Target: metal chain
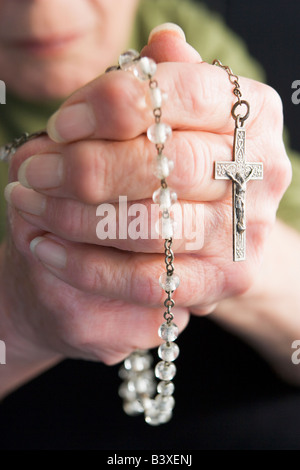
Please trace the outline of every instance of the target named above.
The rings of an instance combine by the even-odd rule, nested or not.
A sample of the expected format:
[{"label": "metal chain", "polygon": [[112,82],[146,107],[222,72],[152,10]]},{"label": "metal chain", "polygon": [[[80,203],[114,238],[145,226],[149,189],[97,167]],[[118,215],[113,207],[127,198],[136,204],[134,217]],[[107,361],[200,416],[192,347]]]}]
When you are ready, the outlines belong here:
[{"label": "metal chain", "polygon": [[173,264],[174,260],[174,253],[171,248],[171,247],[173,243],[173,239],[171,238],[167,239],[166,239],[164,244],[165,252],[165,261],[167,273],[170,277],[173,274],[174,270],[175,269]]},{"label": "metal chain", "polygon": [[[173,263],[174,261],[174,253],[172,249],[171,249],[173,242],[173,238],[168,238],[170,239],[165,239],[164,245],[165,251],[165,257],[166,271],[168,276],[171,276],[173,273],[175,268]],[[164,305],[167,309],[164,314],[164,317],[169,325],[172,321],[174,317],[173,313],[171,313],[171,309],[175,306],[175,302],[172,298],[173,291],[169,292],[166,292],[168,298],[164,301]]]},{"label": "metal chain", "polygon": [[11,142],[1,147],[0,148],[0,161],[9,162],[10,158],[12,157],[19,147],[28,142],[34,139],[47,134],[46,130],[42,130],[31,134],[27,133],[29,132],[25,132],[18,138],[16,138]]},{"label": "metal chain", "polygon": [[[231,113],[233,118],[236,122],[236,126],[239,127],[243,126],[244,122],[249,117],[250,113],[250,105],[248,101],[241,99],[242,95],[240,88],[239,77],[233,73],[231,68],[227,65],[223,65],[221,61],[216,58],[212,63],[212,65],[216,65],[223,69],[228,75],[229,80],[232,85],[234,85],[233,94],[236,96],[237,100],[234,104],[232,108]],[[245,105],[246,111],[244,115],[236,114],[237,107]]]},{"label": "metal chain", "polygon": [[[175,401],[173,397],[174,386],[172,380],[176,373],[176,368],[173,362],[179,354],[179,348],[174,341],[178,335],[178,327],[173,321],[174,316],[171,309],[176,305],[172,296],[179,283],[179,279],[174,270],[174,260],[172,232],[168,227],[166,232],[163,225],[164,252],[166,271],[159,277],[159,283],[166,293],[166,297],[163,304],[165,309],[163,316],[165,321],[159,326],[158,335],[165,342],[158,347],[158,355],[161,360],[156,365],[154,371],[151,371],[151,357],[147,351],[135,351],[125,360],[124,365],[120,370],[120,376],[124,381],[119,390],[119,394],[124,400],[123,407],[125,412],[130,415],[144,413],[145,420],[148,424],[157,425],[165,423],[171,419]],[[131,50],[124,53],[119,60],[119,67],[109,67],[108,71],[116,70],[120,68],[133,71],[135,75],[143,80],[149,79],[149,86],[155,123],[147,129],[147,135],[150,141],[155,143],[157,171],[155,175],[160,178],[160,188],[153,193],[154,201],[158,199],[162,215],[162,223],[167,225],[172,222],[170,216],[170,204],[165,202],[162,196],[166,194],[171,203],[172,197],[166,180],[167,172],[160,167],[167,157],[163,155],[164,143],[171,131],[171,127],[161,122],[162,114],[162,94],[157,81],[152,78],[155,73],[149,64],[149,58],[141,58],[137,51]],[[161,381],[156,385],[154,375]],[[141,61],[136,68],[134,62]],[[161,125],[162,135],[159,134]]]},{"label": "metal chain", "polygon": [[[165,257],[166,271],[168,276],[172,275],[174,271],[174,253],[171,248],[174,240],[170,238],[165,240],[164,246],[165,250]],[[171,310],[174,306],[175,302],[172,298],[172,292],[166,292],[167,296],[166,300],[164,301],[164,305],[167,309],[164,313],[164,317],[169,325],[172,321],[174,316]],[[162,111],[160,107],[154,109],[153,112],[156,124],[159,124],[162,116]],[[149,88],[152,89],[156,88],[158,86],[158,82],[153,79],[149,79]],[[163,144],[156,144],[157,155],[161,157],[164,146]],[[166,218],[170,217],[169,209],[165,209],[162,214],[162,218]],[[164,190],[168,187],[166,179],[161,179],[161,186]]]}]

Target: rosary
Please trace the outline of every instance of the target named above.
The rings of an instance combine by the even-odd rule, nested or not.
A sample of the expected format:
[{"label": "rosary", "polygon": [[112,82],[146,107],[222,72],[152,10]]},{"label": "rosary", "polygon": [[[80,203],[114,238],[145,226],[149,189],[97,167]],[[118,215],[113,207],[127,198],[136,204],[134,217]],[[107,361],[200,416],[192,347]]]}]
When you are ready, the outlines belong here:
[{"label": "rosary", "polygon": [[[177,199],[176,193],[169,188],[166,180],[173,168],[173,163],[164,153],[166,140],[172,136],[172,128],[161,120],[162,116],[163,93],[154,77],[156,72],[157,64],[150,58],[141,56],[137,51],[129,50],[120,56],[118,66],[109,67],[106,72],[120,69],[133,73],[139,80],[148,81],[149,86],[148,93],[155,122],[147,129],[147,138],[155,145],[154,166],[154,174],[160,181],[160,187],[152,194],[153,202],[159,205],[162,217],[159,221],[159,233],[164,241],[165,270],[159,278],[159,283],[166,294],[164,305],[163,322],[159,328],[158,334],[162,342],[158,349],[158,355],[160,360],[152,371],[152,357],[148,350],[137,350],[127,357],[119,371],[120,377],[123,381],[119,389],[119,394],[123,401],[123,409],[129,415],[135,415],[144,414],[145,422],[154,426],[166,423],[171,419],[175,402],[173,395],[175,389],[173,379],[176,374],[176,367],[174,363],[179,354],[179,348],[175,341],[179,334],[177,325],[173,322],[174,316],[171,309],[176,305],[172,295],[179,285],[179,276],[175,273],[174,262],[174,253],[172,249],[174,230],[174,221],[170,212],[172,205]],[[238,76],[234,75],[229,67],[223,65],[218,59],[212,63],[222,68],[228,75],[230,82],[234,86],[233,93],[237,99],[231,110],[231,115],[235,122],[233,150],[233,160],[223,162],[219,161],[215,162],[215,179],[226,179],[232,182],[233,261],[241,261],[246,259],[246,184],[251,180],[263,180],[263,164],[259,162],[247,162],[245,156],[246,133],[244,125],[250,114],[250,104],[242,98]],[[9,161],[19,146],[28,141],[47,133],[42,131],[30,135],[25,134],[11,143],[0,148],[0,160]],[[237,113],[238,107],[244,107],[247,111],[242,115]],[[155,376],[159,381],[156,385]]]},{"label": "rosary", "polygon": [[[145,420],[148,424],[156,426],[167,422],[171,419],[175,402],[173,395],[175,389],[173,379],[176,373],[176,367],[174,363],[179,354],[179,346],[174,342],[178,335],[178,328],[173,321],[174,316],[171,310],[175,304],[172,296],[175,290],[179,285],[179,278],[174,269],[174,255],[172,248],[174,222],[170,213],[171,206],[177,199],[176,193],[169,188],[166,181],[173,167],[173,163],[163,152],[167,138],[171,137],[172,131],[168,125],[161,121],[162,113],[162,93],[154,77],[156,70],[156,64],[151,58],[141,57],[137,51],[129,50],[120,56],[118,66],[110,67],[107,72],[120,69],[132,72],[138,79],[149,82],[149,90],[155,123],[147,129],[147,137],[156,147],[154,175],[160,179],[161,186],[153,193],[153,201],[158,204],[162,213],[162,221],[160,234],[164,242],[164,249],[166,272],[160,276],[159,281],[167,296],[164,303],[165,311],[163,315],[165,322],[159,327],[158,334],[163,341],[158,350],[159,361],[153,371],[151,367],[152,357],[148,351],[136,351],[126,358],[118,373],[123,381],[119,389],[119,394],[123,401],[123,410],[129,415],[144,414]],[[234,87],[233,94],[238,98],[232,108],[231,113],[235,123],[233,153],[233,162],[215,162],[215,179],[230,179],[233,183],[232,205],[233,215],[233,261],[241,261],[246,259],[246,185],[250,179],[263,179],[263,163],[245,162],[245,148],[246,134],[244,123],[250,114],[250,106],[248,102],[241,99],[242,95],[238,78],[228,66],[224,66],[219,60],[214,60],[213,65],[217,65],[227,72],[230,82]],[[237,108],[243,106],[247,109],[244,115],[237,114]],[[155,377],[160,380],[156,387]]]}]

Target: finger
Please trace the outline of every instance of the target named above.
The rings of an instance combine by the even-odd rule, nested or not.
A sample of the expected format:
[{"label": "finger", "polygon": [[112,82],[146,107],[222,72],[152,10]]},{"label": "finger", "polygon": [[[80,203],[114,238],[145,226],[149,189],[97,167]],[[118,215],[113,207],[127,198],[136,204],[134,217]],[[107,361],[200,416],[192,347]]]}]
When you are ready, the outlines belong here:
[{"label": "finger", "polygon": [[[127,197],[128,201],[134,201],[151,198],[153,193],[159,186],[159,180],[153,173],[157,161],[153,146],[143,135],[131,141],[125,142],[90,141],[73,143],[67,146],[59,146],[54,143],[56,153],[44,153],[30,157],[23,161],[28,154],[20,150],[14,157],[15,174],[23,186],[34,189],[49,196],[74,199],[93,205],[108,202],[118,201],[120,195]],[[171,188],[175,189],[179,199],[202,202],[223,200],[229,196],[232,184],[229,180],[214,180],[214,161],[230,161],[232,157],[232,136],[214,134],[210,133],[181,131],[174,133],[169,145],[164,151],[167,161],[173,162],[174,170],[169,170],[168,183]],[[258,187],[262,189],[268,188],[267,197],[281,191],[287,185],[286,170],[288,162],[280,133],[270,139],[266,133],[258,142],[254,139],[248,139],[247,150],[247,161],[265,161],[264,184]],[[258,189],[256,182],[251,182],[250,188]]]},{"label": "finger", "polygon": [[163,62],[183,62],[200,63],[202,59],[199,53],[190,45],[186,41],[185,35],[182,29],[178,25],[171,23],[165,23],[158,26],[152,30],[149,36],[148,43],[141,51],[142,56],[150,57],[158,63]]},{"label": "finger", "polygon": [[[119,299],[137,304],[157,307],[162,304],[166,296],[158,281],[159,277],[165,272],[162,256],[157,254],[134,254],[106,247],[97,247],[90,245],[75,244],[59,239],[51,240],[51,235],[35,238],[31,243],[31,248],[34,254],[50,272],[60,279],[83,292],[95,295],[102,295],[114,299]],[[249,253],[248,260],[244,263],[230,263],[223,256],[223,250],[215,257],[207,257],[191,256],[182,254],[177,256],[175,266],[181,281],[180,287],[174,292],[174,298],[178,307],[187,307],[191,305],[212,304],[227,296],[242,292],[249,287],[253,279],[253,271],[257,264],[257,259]]]},{"label": "finger", "polygon": [[[130,201],[126,195],[120,195],[118,203],[106,203],[95,205],[85,204],[73,199],[52,197],[41,194],[31,189],[25,188],[17,182],[8,185],[5,191],[5,196],[8,202],[16,208],[26,220],[43,230],[54,233],[67,240],[111,246],[124,250],[147,252],[161,252],[161,239],[157,232],[157,221],[164,222],[165,229],[169,228],[171,221],[163,219],[159,213],[159,206],[155,204],[149,199]],[[175,221],[175,229],[173,237],[175,241],[176,252],[195,251],[202,249],[202,254],[212,254],[209,250],[216,240],[221,240],[223,235],[231,231],[232,196],[231,182],[228,183],[227,197],[220,201],[206,203],[180,199],[178,203],[173,205],[171,209],[171,216]],[[270,215],[276,212],[277,200],[274,196],[274,187],[272,178],[268,178],[267,184],[271,187],[262,201],[260,197],[259,182],[252,182],[247,193],[249,197],[247,215],[249,222],[254,218],[258,225],[269,221]]]},{"label": "finger", "polygon": [[[125,199],[120,199],[120,204],[104,204],[97,207],[83,204],[71,200],[45,197],[32,190],[23,187],[17,182],[10,184],[5,191],[6,200],[16,208],[21,216],[27,221],[42,231],[51,232],[66,240],[112,247],[125,251],[148,253],[161,253],[163,249],[162,235],[158,236],[157,227],[157,221],[163,222],[157,206],[153,205],[150,200],[130,203]],[[222,203],[205,204],[182,201],[173,205],[171,209],[171,216],[175,222],[173,237],[174,243],[173,247],[176,253],[192,253],[201,251],[201,256],[214,256],[216,247],[223,244],[223,249],[227,250],[228,258],[231,254],[230,247],[231,240],[232,214],[231,196]],[[248,205],[248,225],[252,223],[254,215],[258,233],[264,225],[273,223],[273,215],[270,219],[271,209],[274,213],[276,209],[276,202],[265,198],[262,204],[259,197],[255,197],[254,191]],[[165,230],[169,228],[169,221],[165,221]],[[223,239],[229,240],[225,245]]]},{"label": "finger", "polygon": [[[47,346],[68,357],[83,358],[91,360],[99,360],[109,364],[117,363],[130,354],[133,350],[156,347],[159,342],[157,331],[164,320],[162,306],[155,308],[125,302],[118,299],[112,300],[104,296],[87,295],[67,284],[55,276],[32,256],[29,247],[29,241],[43,233],[23,220],[15,210],[9,207],[9,219],[13,229],[10,234],[13,240],[8,251],[9,260],[8,269],[13,268],[13,263],[17,263],[22,267],[23,281],[25,275],[30,279],[29,285],[35,289],[35,303],[32,307],[30,314],[34,319],[34,310],[43,308],[43,322],[39,321],[39,337],[47,338]],[[189,314],[187,309],[178,307],[173,309],[180,332],[184,329],[188,322]],[[27,283],[18,286],[16,281],[15,287],[20,293],[22,299],[22,289],[28,287]],[[33,342],[37,339],[29,331],[30,338]]]},{"label": "finger", "polygon": [[[145,102],[145,97],[148,92],[148,84],[137,80],[130,72],[118,71],[104,75],[73,94],[64,104],[57,113],[50,118],[47,129],[51,138],[57,142],[68,142],[91,138],[97,138],[113,140],[124,140],[131,139],[144,132],[153,122],[153,116],[149,107]],[[202,130],[221,133],[233,133],[233,126],[231,111],[235,98],[232,91],[232,87],[225,72],[218,67],[203,63],[199,64],[183,63],[163,63],[158,65],[156,77],[161,88],[167,92],[169,98],[163,109],[163,120],[171,125],[173,129],[185,129]],[[247,79],[240,79],[240,84],[244,95],[252,104],[252,116],[256,118],[260,114],[272,114],[272,108],[279,101],[269,92],[267,87]],[[268,109],[262,109],[266,94],[270,96]]]},{"label": "finger", "polygon": [[[50,154],[46,153],[33,156],[23,162],[18,171],[18,179],[22,185],[28,188],[33,188],[45,194],[57,197],[66,197],[92,204],[117,201],[120,195],[126,195],[129,200],[135,200],[149,198],[160,185],[160,178],[155,177],[153,173],[157,162],[153,146],[143,135],[133,141],[123,142],[106,142],[100,141],[80,142],[65,146],[61,146],[61,152]],[[208,132],[175,132],[169,146],[164,152],[173,163],[174,169],[169,170],[168,182],[171,187],[176,188],[179,198],[200,201],[216,200],[222,198],[228,192],[229,182],[213,181],[214,160],[230,160],[232,151],[232,138],[227,136],[214,135]]]},{"label": "finger", "polygon": [[[157,233],[157,220],[162,224],[162,218],[158,206],[147,200],[136,202],[128,202],[125,197],[120,198],[120,204],[104,204],[97,206],[86,205],[72,200],[46,197],[30,189],[25,188],[17,182],[9,184],[5,190],[5,197],[9,204],[14,206],[25,220],[41,230],[53,233],[66,240],[112,247],[127,251],[140,252],[161,253],[163,249],[163,237]],[[171,216],[176,222],[173,238],[176,252],[197,251],[203,247],[204,238],[210,239],[209,230],[213,223],[209,222],[212,216],[212,211],[206,210],[203,204],[197,204],[186,201],[181,201],[172,207]],[[165,221],[164,230],[168,229],[169,221]]]}]

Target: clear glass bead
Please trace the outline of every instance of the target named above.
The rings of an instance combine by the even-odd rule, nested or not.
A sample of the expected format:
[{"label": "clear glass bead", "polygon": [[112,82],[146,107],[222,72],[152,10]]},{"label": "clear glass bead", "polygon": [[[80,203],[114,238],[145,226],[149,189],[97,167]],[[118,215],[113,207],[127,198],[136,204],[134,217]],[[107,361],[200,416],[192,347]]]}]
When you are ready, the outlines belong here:
[{"label": "clear glass bead", "polygon": [[155,75],[157,67],[156,63],[153,59],[146,57],[142,57],[142,58],[135,62],[135,64],[133,68],[133,72],[135,76],[141,80],[147,80],[151,78]]},{"label": "clear glass bead", "polygon": [[157,388],[157,392],[162,395],[165,396],[169,396],[173,394],[175,389],[174,383],[172,382],[171,382],[162,381],[158,383]]},{"label": "clear glass bead", "polygon": [[145,411],[145,420],[148,424],[153,425],[157,425],[161,424],[159,417],[160,413],[159,411],[157,402],[154,401],[156,400],[151,400],[150,404],[149,402],[147,408]]},{"label": "clear glass bead", "polygon": [[171,420],[172,416],[172,411],[168,412],[160,412],[159,417],[160,424],[162,424],[166,423]]},{"label": "clear glass bead", "polygon": [[176,373],[176,367],[174,363],[166,363],[165,361],[161,361],[156,365],[155,370],[155,376],[161,380],[166,380],[164,381],[172,380]]},{"label": "clear glass bead", "polygon": [[132,355],[125,359],[124,362],[124,366],[126,370],[132,370],[138,372],[138,371],[142,371],[148,369],[151,365],[152,361],[152,357],[150,355],[146,355],[132,354]]},{"label": "clear glass bead", "polygon": [[162,288],[167,292],[171,292],[175,290],[179,287],[180,281],[179,277],[174,271],[173,274],[169,275],[165,272],[160,276],[159,281],[159,283]]},{"label": "clear glass bead", "polygon": [[135,389],[138,394],[146,394],[150,396],[154,395],[155,389],[155,382],[152,377],[150,378],[144,375],[140,375],[137,377],[132,381]]},{"label": "clear glass bead", "polygon": [[128,401],[132,401],[136,399],[137,398],[137,394],[134,388],[133,390],[132,387],[126,382],[125,382],[121,384],[119,388],[119,396],[124,399]]},{"label": "clear glass bead", "polygon": [[155,400],[151,400],[151,402],[145,411],[145,421],[149,424],[155,426],[168,422],[171,418],[172,416],[172,412],[170,411],[168,412],[164,412],[159,410],[159,403]]},{"label": "clear glass bead", "polygon": [[125,365],[122,365],[119,370],[119,376],[122,380],[126,380],[130,379],[130,377],[134,374],[133,371],[126,370],[124,366]]},{"label": "clear glass bead", "polygon": [[161,359],[165,361],[170,362],[176,360],[179,354],[179,348],[177,344],[173,342],[167,342],[159,346],[158,350],[158,354]]},{"label": "clear glass bead", "polygon": [[157,401],[158,405],[159,411],[166,412],[171,412],[175,405],[175,400],[173,396],[163,396],[159,394],[158,394],[155,399]]},{"label": "clear glass bead", "polygon": [[174,163],[173,161],[168,159],[168,157],[162,154],[163,155],[159,155],[154,159],[153,166],[153,174],[158,178],[161,180],[167,178],[173,170],[174,168]]},{"label": "clear glass bead", "polygon": [[155,109],[161,108],[163,100],[163,95],[159,87],[157,86],[153,88],[149,88],[149,92],[151,104],[152,108]]},{"label": "clear glass bead", "polygon": [[159,187],[153,194],[152,198],[154,203],[160,204],[159,205],[162,210],[166,210],[171,208],[172,204],[176,202],[177,200],[177,196],[176,192],[171,189],[167,187],[168,188]]},{"label": "clear glass bead", "polygon": [[148,396],[144,396],[140,398],[140,401],[146,413],[146,410],[152,406],[153,399]]},{"label": "clear glass bead", "polygon": [[139,52],[135,50],[131,49],[130,49],[119,56],[119,66],[120,66],[122,70],[127,70],[131,68],[135,65],[136,61],[140,56]]},{"label": "clear glass bead", "polygon": [[172,131],[171,127],[167,124],[162,122],[158,123],[156,123],[150,126],[147,130],[147,136],[150,141],[155,144],[164,144],[168,138],[172,135]]},{"label": "clear glass bead", "polygon": [[164,239],[168,239],[173,237],[175,232],[176,226],[177,226],[175,221],[174,221],[173,217],[169,216],[170,217],[160,217],[157,221],[155,227],[156,232]]},{"label": "clear glass bead", "polygon": [[123,407],[123,409],[126,414],[131,416],[135,416],[144,412],[144,409],[140,401],[139,400],[136,400],[132,401],[128,401],[124,402]]},{"label": "clear glass bead", "polygon": [[167,101],[168,96],[166,92],[162,90],[157,86],[155,87],[150,87],[148,92],[146,96],[146,104],[154,110],[155,109],[161,108],[163,104]]},{"label": "clear glass bead", "polygon": [[178,326],[174,323],[173,322],[169,323],[165,322],[159,328],[158,333],[159,337],[163,339],[164,341],[171,342],[177,339],[179,332]]}]

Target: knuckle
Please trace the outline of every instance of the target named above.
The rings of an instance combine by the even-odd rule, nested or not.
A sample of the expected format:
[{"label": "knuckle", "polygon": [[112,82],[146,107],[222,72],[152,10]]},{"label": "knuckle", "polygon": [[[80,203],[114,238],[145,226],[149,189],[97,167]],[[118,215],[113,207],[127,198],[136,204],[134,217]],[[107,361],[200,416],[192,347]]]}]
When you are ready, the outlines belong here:
[{"label": "knuckle", "polygon": [[283,129],[283,107],[282,100],[280,96],[276,90],[270,86],[266,85],[262,85],[263,99],[262,105],[262,109],[267,113],[268,124],[270,129],[274,130],[275,129]]},{"label": "knuckle", "polygon": [[288,187],[291,181],[292,177],[292,166],[290,161],[287,155],[283,142],[281,141],[278,146],[274,151],[273,165],[271,166],[270,173],[271,178],[268,178],[269,188],[270,192],[274,198],[275,202],[278,203],[281,198]]},{"label": "knuckle", "polygon": [[51,227],[58,235],[62,235],[69,240],[81,241],[83,228],[88,227],[89,223],[87,211],[85,211],[85,207],[75,201],[63,199],[65,200],[52,201],[49,205],[48,203],[47,218],[50,222]]},{"label": "knuckle", "polygon": [[[255,264],[254,266],[259,267],[261,263],[264,252],[265,243],[274,225],[276,217],[274,212],[270,215],[266,215],[259,220],[254,223],[249,223],[248,232],[250,240],[251,238],[252,259]],[[253,266],[253,277],[255,277],[256,273]],[[251,269],[249,262],[249,266],[248,269]]]},{"label": "knuckle", "polygon": [[184,132],[180,132],[180,139],[175,133],[175,150],[174,154],[176,159],[174,172],[171,176],[174,185],[181,195],[186,194],[194,193],[199,191],[199,185],[201,185],[201,181],[205,181],[208,170],[207,166],[210,159],[208,155],[209,151],[208,145],[206,145],[203,141],[200,148],[198,139],[195,135],[195,138],[184,134]]},{"label": "knuckle", "polygon": [[83,321],[82,316],[79,315],[74,317],[72,314],[67,315],[68,323],[67,323],[61,327],[61,337],[64,344],[68,346],[69,353],[70,357],[79,357],[91,360],[100,361],[107,365],[113,365],[121,361],[128,354],[121,351],[122,337],[112,340],[111,331],[113,327],[110,320],[106,318],[105,326],[101,325],[98,321],[93,321],[89,322]]},{"label": "knuckle", "polygon": [[[109,283],[108,278],[112,278],[106,264],[102,263],[100,267],[93,257],[87,253],[85,255],[85,262],[80,268],[80,289],[87,293],[101,293],[102,290],[105,289],[105,284]],[[112,282],[112,279],[109,280]]]},{"label": "knuckle", "polygon": [[69,146],[67,156],[72,164],[69,167],[66,177],[66,182],[73,196],[77,199],[88,204],[97,204],[104,197],[105,189],[110,183],[112,176],[110,166],[106,158],[101,155],[101,147],[92,142],[80,142]]},{"label": "knuckle", "polygon": [[236,280],[233,285],[233,290],[235,295],[241,295],[247,292],[251,287],[254,283],[255,279],[255,272],[254,270],[250,264],[250,262],[246,262],[246,266],[245,264],[241,269],[237,269],[234,275],[234,277]]},{"label": "knuckle", "polygon": [[[140,126],[141,119],[143,112],[143,108],[138,114],[140,99],[140,86],[136,82],[134,77],[125,72],[119,72],[114,74],[108,74],[103,85],[103,93],[104,99],[102,105],[102,113],[105,113],[110,123],[110,127],[112,135],[108,134],[109,138],[113,137],[117,140],[121,140],[131,138],[137,136],[137,130]],[[134,111],[130,117],[128,120],[128,113],[131,109]]]},{"label": "knuckle", "polygon": [[86,322],[84,322],[81,316],[77,315],[73,316],[70,314],[66,316],[70,319],[69,320],[68,325],[64,325],[61,334],[65,343],[68,344],[69,348],[77,355],[79,353],[81,357],[85,357],[102,360],[101,350],[99,350],[99,330],[98,333],[98,337],[94,333],[92,328],[88,327]]},{"label": "knuckle", "polygon": [[206,316],[213,313],[216,309],[217,305],[215,302],[214,304],[206,305],[202,305],[192,306],[191,309],[192,313],[197,315],[200,316]]},{"label": "knuckle", "polygon": [[128,288],[128,292],[130,300],[135,303],[146,305],[153,305],[157,304],[161,302],[163,298],[162,290],[157,281],[158,277],[157,272],[157,265],[150,263],[147,265],[134,263],[130,274]]},{"label": "knuckle", "polygon": [[291,163],[286,154],[285,150],[283,150],[283,158],[278,159],[279,162],[277,171],[279,184],[278,185],[278,194],[280,198],[281,198],[291,182],[292,176],[292,167]]}]

